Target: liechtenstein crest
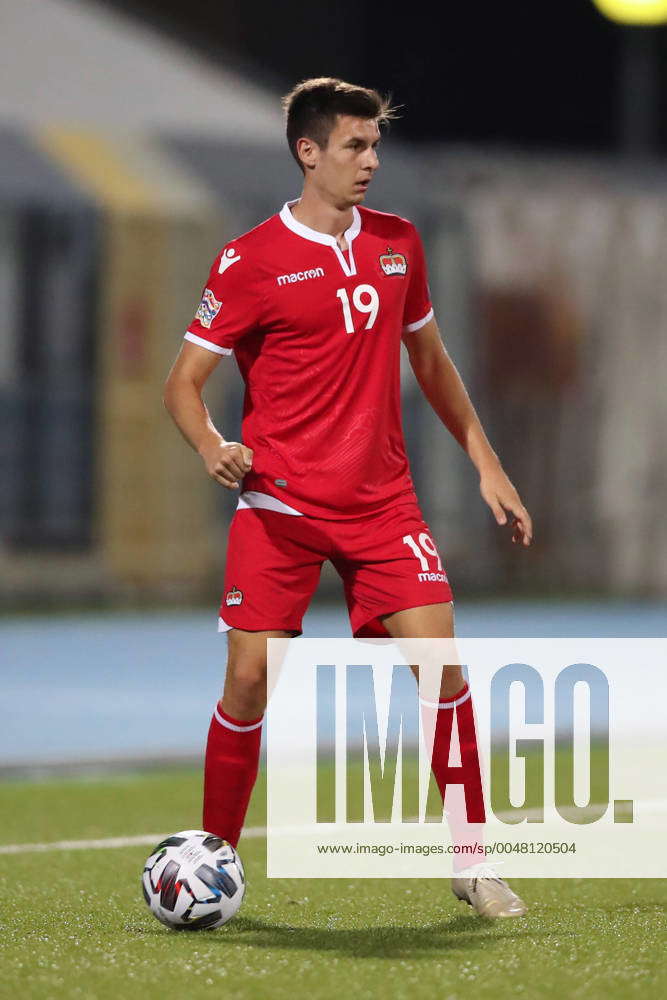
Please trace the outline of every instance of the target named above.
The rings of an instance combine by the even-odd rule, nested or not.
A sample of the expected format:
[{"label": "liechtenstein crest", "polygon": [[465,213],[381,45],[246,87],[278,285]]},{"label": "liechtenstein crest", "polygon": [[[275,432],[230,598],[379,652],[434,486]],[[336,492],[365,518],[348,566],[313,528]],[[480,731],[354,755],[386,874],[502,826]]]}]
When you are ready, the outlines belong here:
[{"label": "liechtenstein crest", "polygon": [[398,275],[403,276],[407,273],[408,263],[406,257],[402,253],[393,251],[391,247],[387,247],[385,254],[380,255],[379,259],[380,265],[386,276]]},{"label": "liechtenstein crest", "polygon": [[232,589],[227,593],[226,598],[226,606],[237,606],[241,605],[243,598],[243,594],[237,587],[232,587]]}]

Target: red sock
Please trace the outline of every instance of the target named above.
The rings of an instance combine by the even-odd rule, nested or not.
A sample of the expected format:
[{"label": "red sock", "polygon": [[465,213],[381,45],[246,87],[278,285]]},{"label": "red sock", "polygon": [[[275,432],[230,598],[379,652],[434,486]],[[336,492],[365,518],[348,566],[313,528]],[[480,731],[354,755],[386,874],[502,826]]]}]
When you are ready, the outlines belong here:
[{"label": "red sock", "polygon": [[235,847],[238,842],[258,770],[263,716],[253,720],[237,720],[225,713],[217,704],[209,729],[205,761],[203,821],[203,829],[225,839]]},{"label": "red sock", "polygon": [[[465,797],[459,788],[455,789],[455,802],[451,793],[446,802],[446,816],[455,850],[454,867],[455,872],[484,860],[483,841],[485,814],[480,767],[472,702],[469,686],[465,684],[463,688],[448,701],[435,704],[422,701],[422,716],[425,733],[432,733],[433,744],[431,758],[431,767],[444,803],[447,784],[460,785],[465,776]],[[456,717],[461,765],[450,765],[450,749],[454,716],[456,712]]]}]

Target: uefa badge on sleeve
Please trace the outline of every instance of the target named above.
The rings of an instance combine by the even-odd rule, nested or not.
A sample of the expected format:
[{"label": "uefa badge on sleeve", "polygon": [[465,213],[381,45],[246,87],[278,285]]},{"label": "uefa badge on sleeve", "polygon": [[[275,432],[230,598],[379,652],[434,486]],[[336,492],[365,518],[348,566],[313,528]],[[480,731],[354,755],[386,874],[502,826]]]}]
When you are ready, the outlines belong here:
[{"label": "uefa badge on sleeve", "polygon": [[201,324],[204,328],[210,328],[212,322],[219,312],[222,306],[222,302],[216,299],[212,291],[207,287],[204,292],[195,317]]}]

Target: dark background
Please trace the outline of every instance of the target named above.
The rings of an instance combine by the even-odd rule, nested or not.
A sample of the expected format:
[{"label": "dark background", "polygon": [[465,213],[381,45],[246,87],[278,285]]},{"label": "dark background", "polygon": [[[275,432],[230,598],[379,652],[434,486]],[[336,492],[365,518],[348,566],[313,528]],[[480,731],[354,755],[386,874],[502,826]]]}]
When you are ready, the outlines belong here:
[{"label": "dark background", "polygon": [[[634,146],[637,152],[664,152],[667,145],[667,129],[664,125],[667,41],[666,29],[624,28],[605,19],[590,0],[554,0],[550,3],[481,2],[448,12],[447,4],[414,3],[384,5],[366,0],[342,0],[328,4],[299,0],[284,4],[261,0],[131,0],[104,0],[108,4],[151,22],[216,60],[246,72],[283,92],[307,76],[335,75],[391,93],[405,108],[404,119],[392,128],[404,139],[512,145],[530,148],[609,152]],[[634,82],[629,92],[624,81],[629,74]]]}]

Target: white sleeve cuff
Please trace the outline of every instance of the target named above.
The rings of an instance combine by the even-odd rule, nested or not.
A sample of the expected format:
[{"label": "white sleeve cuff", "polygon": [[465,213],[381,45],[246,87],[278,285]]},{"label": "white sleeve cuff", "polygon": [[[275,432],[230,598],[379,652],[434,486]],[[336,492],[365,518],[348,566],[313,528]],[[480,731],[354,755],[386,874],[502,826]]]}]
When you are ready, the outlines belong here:
[{"label": "white sleeve cuff", "polygon": [[415,322],[408,324],[403,327],[403,333],[409,333],[417,331],[429,322],[434,316],[434,311],[432,307],[427,314],[421,319]]},{"label": "white sleeve cuff", "polygon": [[220,355],[232,355],[232,349],[219,346],[196,335],[188,331],[185,333],[184,338],[189,341]]}]

